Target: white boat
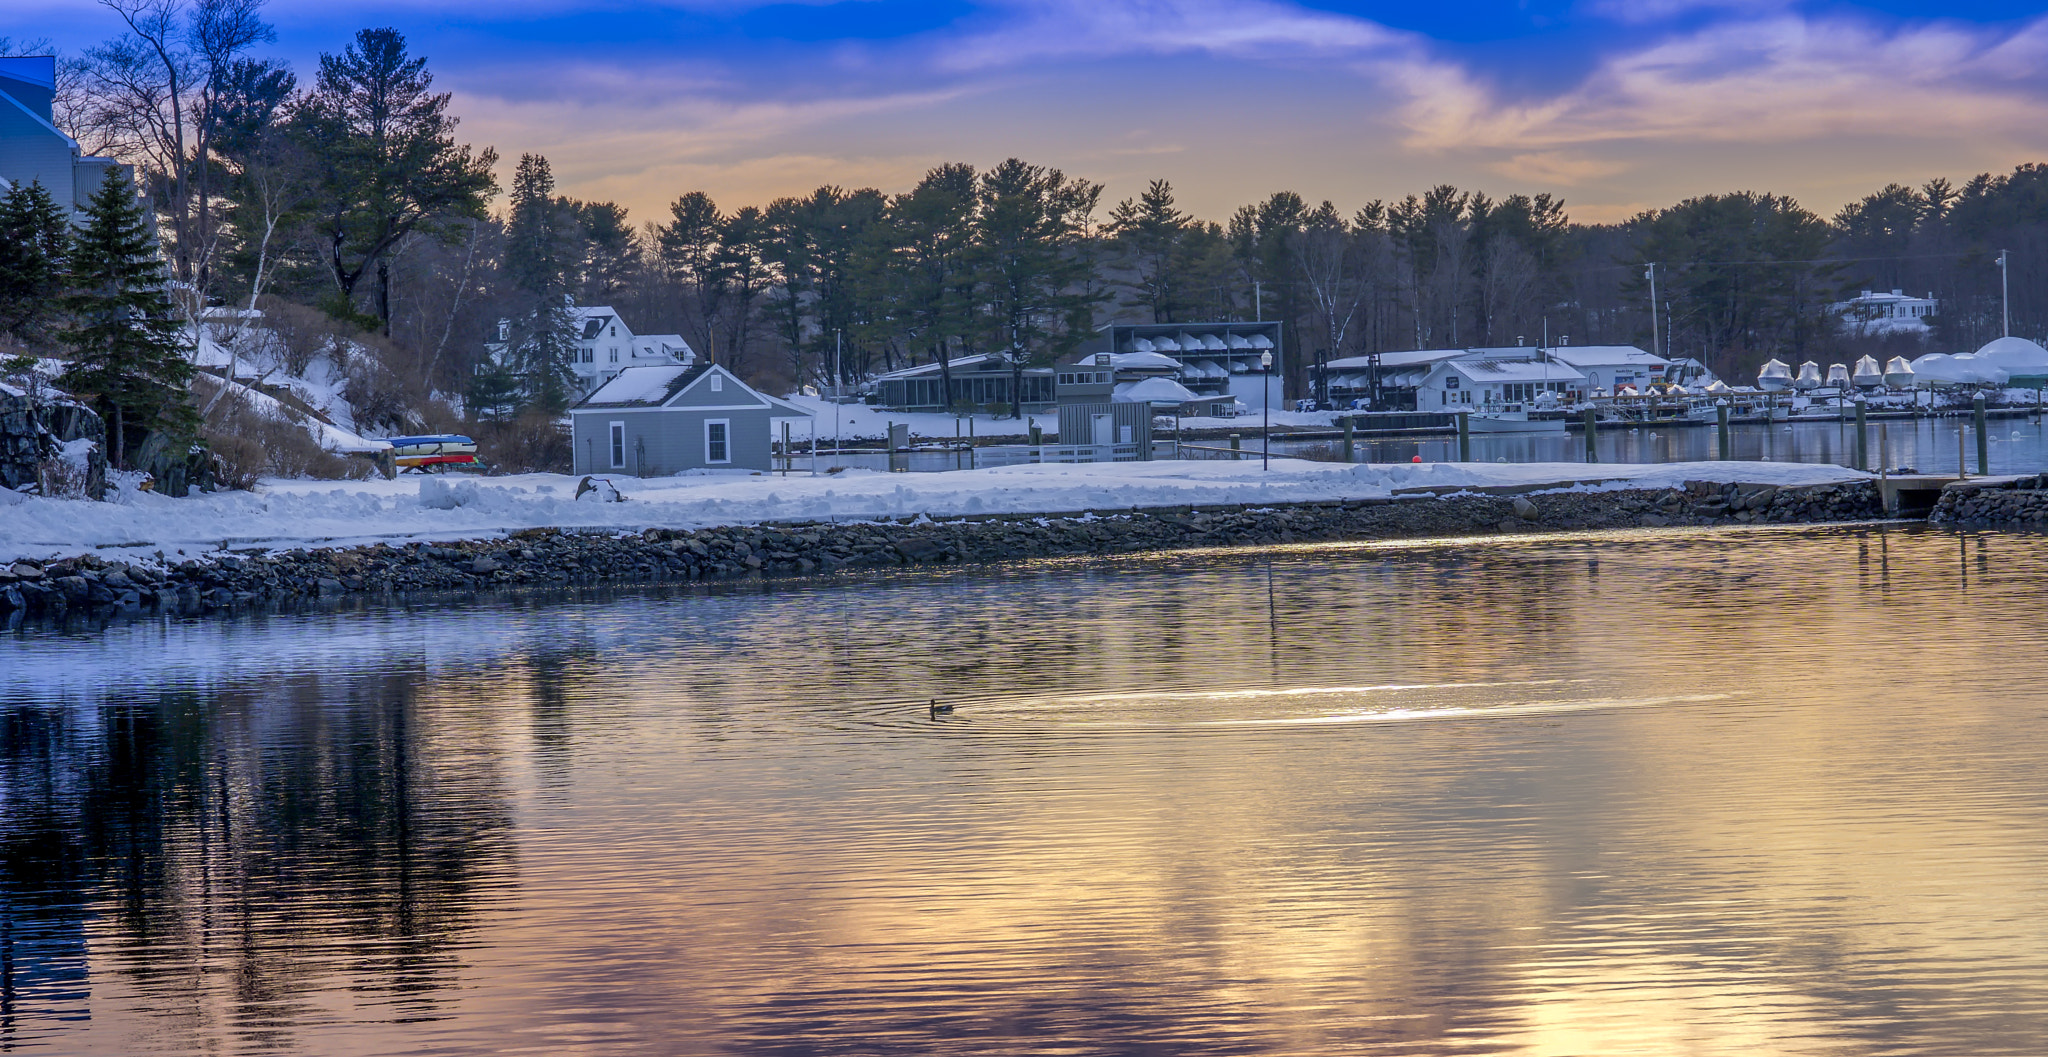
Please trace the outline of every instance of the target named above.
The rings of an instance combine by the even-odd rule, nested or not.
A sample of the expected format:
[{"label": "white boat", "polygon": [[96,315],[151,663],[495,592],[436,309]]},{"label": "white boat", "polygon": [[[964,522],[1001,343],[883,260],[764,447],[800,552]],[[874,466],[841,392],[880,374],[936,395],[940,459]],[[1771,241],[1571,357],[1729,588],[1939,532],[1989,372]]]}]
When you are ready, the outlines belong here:
[{"label": "white boat", "polygon": [[1793,384],[1790,366],[1773,358],[1767,361],[1761,368],[1758,378],[1758,388],[1767,391],[1783,391],[1790,388]]},{"label": "white boat", "polygon": [[1916,380],[1914,371],[1909,362],[1902,356],[1894,356],[1885,366],[1883,380],[1888,387],[1901,389],[1913,387]]},{"label": "white boat", "polygon": [[1566,428],[1567,413],[1560,411],[1532,411],[1516,405],[1509,405],[1503,408],[1476,410],[1468,413],[1468,429],[1474,433],[1563,432]]},{"label": "white boat", "polygon": [[1852,379],[1854,385],[1861,388],[1870,388],[1880,386],[1885,383],[1884,373],[1874,358],[1866,354],[1855,363]]},{"label": "white boat", "polygon": [[1814,361],[1809,360],[1802,363],[1793,384],[1796,389],[1803,391],[1819,388],[1823,383],[1819,370],[1819,365]]},{"label": "white boat", "polygon": [[1851,378],[1849,368],[1846,364],[1836,363],[1828,366],[1825,384],[1829,386],[1844,387],[1851,384]]}]

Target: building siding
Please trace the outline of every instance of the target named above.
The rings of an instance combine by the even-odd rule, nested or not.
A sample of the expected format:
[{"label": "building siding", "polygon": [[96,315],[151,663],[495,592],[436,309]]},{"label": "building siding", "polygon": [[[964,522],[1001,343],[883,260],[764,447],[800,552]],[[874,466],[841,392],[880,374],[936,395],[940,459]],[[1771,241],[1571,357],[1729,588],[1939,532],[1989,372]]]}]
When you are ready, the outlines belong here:
[{"label": "building siding", "polygon": [[[772,416],[767,408],[749,411],[714,411],[685,408],[621,411],[617,409],[595,408],[571,413],[575,474],[615,473],[633,476],[665,476],[700,467],[772,470]],[[705,422],[718,418],[730,422],[728,440],[731,462],[710,464],[705,461]],[[616,468],[610,465],[610,424],[625,422],[626,466]]]}]

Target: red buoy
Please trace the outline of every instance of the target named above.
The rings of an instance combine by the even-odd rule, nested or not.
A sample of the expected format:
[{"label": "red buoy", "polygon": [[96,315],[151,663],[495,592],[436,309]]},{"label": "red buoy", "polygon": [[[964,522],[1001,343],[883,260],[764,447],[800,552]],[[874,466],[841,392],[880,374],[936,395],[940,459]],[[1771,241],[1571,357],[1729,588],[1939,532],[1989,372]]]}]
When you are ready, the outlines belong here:
[{"label": "red buoy", "polygon": [[1423,462],[1423,458],[1419,454],[1412,457],[1412,462],[1417,463]]}]

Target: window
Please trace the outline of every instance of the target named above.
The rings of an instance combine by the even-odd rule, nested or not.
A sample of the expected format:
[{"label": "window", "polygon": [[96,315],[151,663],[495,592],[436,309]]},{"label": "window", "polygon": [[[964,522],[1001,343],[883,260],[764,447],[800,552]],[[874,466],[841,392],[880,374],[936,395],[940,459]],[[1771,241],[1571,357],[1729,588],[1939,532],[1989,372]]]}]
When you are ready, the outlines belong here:
[{"label": "window", "polygon": [[612,468],[622,468],[625,464],[625,422],[611,422],[610,427],[610,442],[611,464]]},{"label": "window", "polygon": [[619,349],[615,347],[608,348],[609,362],[615,363],[619,362]]},{"label": "window", "polygon": [[729,420],[708,420],[705,425],[705,460],[707,464],[727,463],[731,462],[728,440]]},{"label": "window", "polygon": [[722,376],[715,372],[710,376],[709,387],[711,392],[722,392]]},{"label": "window", "polygon": [[609,337],[617,337],[617,329],[615,325],[609,328]]}]

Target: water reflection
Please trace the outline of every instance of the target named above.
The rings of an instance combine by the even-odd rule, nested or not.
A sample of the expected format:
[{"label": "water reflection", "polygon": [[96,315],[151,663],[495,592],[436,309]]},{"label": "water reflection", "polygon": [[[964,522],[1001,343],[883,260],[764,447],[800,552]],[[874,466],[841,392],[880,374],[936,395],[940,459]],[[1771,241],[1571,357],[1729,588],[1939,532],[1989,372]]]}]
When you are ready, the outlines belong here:
[{"label": "water reflection", "polygon": [[[2048,537],[1866,528],[1656,532],[1189,553],[795,585],[634,591],[551,608],[488,607],[114,630],[105,639],[18,638],[0,680],[6,740],[7,1044],[73,1051],[967,1053],[1014,1052],[2031,1053],[2048,1023],[2039,693],[2031,676]],[[145,656],[174,657],[159,687],[133,676]]]},{"label": "water reflection", "polygon": [[503,883],[513,857],[497,768],[457,731],[419,726],[416,672],[381,672],[338,681],[313,673],[277,673],[268,683],[113,692],[86,708],[16,700],[5,709],[1,762],[8,917],[0,1045],[64,1042],[69,1019],[105,1021],[108,1008],[139,1010],[143,1021],[117,1025],[125,1053],[218,1049],[296,1049],[304,1032],[334,1020],[323,991],[343,987],[357,1008],[398,1022],[443,1017],[441,992],[457,983],[463,944],[485,892]]}]

